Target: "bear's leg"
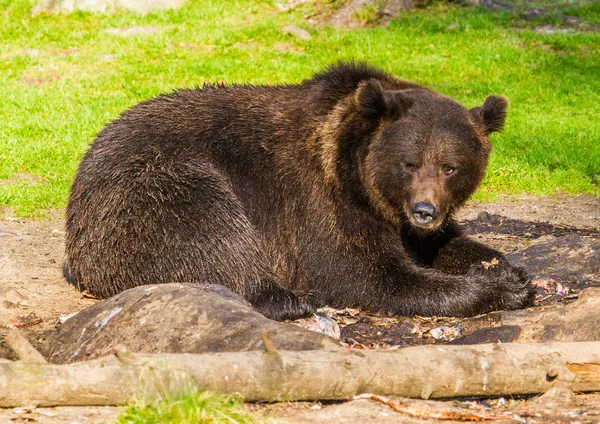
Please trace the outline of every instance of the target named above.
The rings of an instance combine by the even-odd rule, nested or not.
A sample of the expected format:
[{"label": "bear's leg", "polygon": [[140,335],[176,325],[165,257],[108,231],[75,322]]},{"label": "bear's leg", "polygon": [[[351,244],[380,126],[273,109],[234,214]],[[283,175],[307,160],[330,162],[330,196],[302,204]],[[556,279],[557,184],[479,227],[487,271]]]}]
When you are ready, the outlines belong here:
[{"label": "bear's leg", "polygon": [[291,319],[308,315],[320,305],[316,293],[298,295],[280,286],[273,272],[273,267],[266,257],[261,238],[246,215],[243,206],[232,191],[227,179],[207,164],[200,164],[192,168],[188,163],[188,168],[170,168],[169,172],[147,173],[135,179],[131,178],[126,187],[114,182],[96,178],[97,186],[79,187],[76,180],[67,212],[67,265],[71,274],[75,275],[90,292],[101,297],[109,297],[129,288],[141,285],[174,282],[207,282],[225,285],[251,302],[260,312],[273,319]]},{"label": "bear's leg", "polygon": [[471,316],[496,310],[518,309],[531,305],[533,298],[529,275],[519,268],[499,268],[493,271],[473,267],[464,275],[453,275],[432,268],[409,264],[403,262],[394,279],[380,281],[371,285],[372,295],[368,297],[380,299],[376,304],[366,305],[378,310],[391,312],[401,315]]},{"label": "bear's leg", "polygon": [[[397,250],[394,256],[385,263],[395,263],[392,267],[382,269],[384,273],[377,275],[367,284],[360,287],[355,293],[370,293],[353,298],[352,303],[357,306],[404,315],[423,315],[470,316],[495,310],[523,308],[531,304],[533,299],[530,276],[522,269],[509,264],[501,253],[450,230],[444,232],[445,240],[441,237],[433,237],[433,241],[440,244],[413,241],[408,247],[419,245],[421,250],[407,249]],[[429,251],[433,252],[432,259],[414,254]],[[430,246],[429,250],[423,246]]]},{"label": "bear's leg", "polygon": [[461,230],[455,223],[449,223],[443,231],[427,238],[419,243],[413,243],[413,247],[418,245],[418,249],[413,249],[416,253],[417,263],[430,267],[448,274],[459,275],[466,275],[470,273],[513,275],[511,276],[517,280],[525,278],[529,279],[523,269],[512,266],[501,252],[477,242],[463,235]]},{"label": "bear's leg", "polygon": [[473,266],[479,267],[483,266],[486,270],[496,267],[501,267],[510,268],[511,266],[502,253],[475,241],[465,236],[459,236],[451,239],[441,248],[433,262],[432,267],[447,273],[458,275],[463,275],[468,273]]},{"label": "bear's leg", "polygon": [[496,269],[503,268],[509,272],[513,268],[508,262],[502,253],[475,241],[465,236],[460,228],[454,223],[450,223],[441,230],[435,233],[423,236],[411,233],[410,229],[403,232],[403,240],[405,248],[419,265],[436,269],[448,274],[461,275],[467,274],[472,268],[481,267],[485,269]]},{"label": "bear's leg", "polygon": [[[451,275],[464,276],[471,282],[477,282],[481,287],[481,299],[487,298],[488,287],[492,283],[504,292],[499,291],[496,296],[496,308],[511,309],[523,307],[531,304],[533,299],[532,290],[530,285],[531,277],[524,269],[511,265],[502,253],[496,250],[475,241],[465,236],[459,235],[449,240],[439,251],[437,256],[433,262],[432,268]],[[489,298],[486,302],[493,304],[493,298]]]},{"label": "bear's leg", "polygon": [[320,293],[316,291],[312,291],[304,293],[296,293],[281,287],[274,282],[270,283],[263,283],[262,289],[247,298],[257,310],[267,317],[278,321],[285,320],[293,320],[311,315],[318,308],[324,306]]}]

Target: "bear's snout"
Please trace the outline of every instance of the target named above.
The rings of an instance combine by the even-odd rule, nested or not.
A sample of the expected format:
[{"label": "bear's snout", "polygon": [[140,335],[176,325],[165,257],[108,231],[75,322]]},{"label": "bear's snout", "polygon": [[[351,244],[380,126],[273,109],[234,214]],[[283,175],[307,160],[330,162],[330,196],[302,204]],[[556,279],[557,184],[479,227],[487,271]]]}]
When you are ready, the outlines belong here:
[{"label": "bear's snout", "polygon": [[411,211],[415,220],[417,224],[422,225],[426,225],[430,223],[437,218],[438,214],[436,207],[428,203],[423,202],[419,202],[412,205]]}]

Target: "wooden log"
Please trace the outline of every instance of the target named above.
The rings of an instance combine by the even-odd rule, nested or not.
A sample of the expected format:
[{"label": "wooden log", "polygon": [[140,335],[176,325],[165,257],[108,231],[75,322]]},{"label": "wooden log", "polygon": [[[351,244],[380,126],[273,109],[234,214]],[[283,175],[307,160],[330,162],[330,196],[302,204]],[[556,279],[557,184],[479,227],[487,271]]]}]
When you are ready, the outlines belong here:
[{"label": "wooden log", "polygon": [[308,351],[242,352],[191,354],[134,354],[121,347],[119,355],[67,365],[46,365],[20,362],[0,363],[0,408],[35,404],[39,406],[70,405],[118,405],[142,398],[149,399],[159,396],[172,396],[191,387],[241,395],[245,400],[282,401],[295,400],[342,399],[365,392],[416,398],[441,398],[471,396],[514,395],[542,393],[555,386],[565,386],[576,392],[600,391],[600,379],[595,371],[600,365],[600,342],[577,342],[571,343],[517,344],[495,344],[460,346],[418,346],[391,352],[330,349]]},{"label": "wooden log", "polygon": [[21,361],[29,363],[43,364],[47,364],[47,362],[41,353],[36,350],[22,334],[18,329],[13,329],[5,336],[5,341],[10,348],[14,351]]}]

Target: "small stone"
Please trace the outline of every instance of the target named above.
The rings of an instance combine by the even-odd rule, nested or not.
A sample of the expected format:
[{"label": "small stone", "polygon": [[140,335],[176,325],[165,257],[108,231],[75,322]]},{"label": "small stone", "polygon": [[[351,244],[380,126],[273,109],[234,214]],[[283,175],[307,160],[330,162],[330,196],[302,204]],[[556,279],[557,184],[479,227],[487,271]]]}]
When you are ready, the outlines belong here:
[{"label": "small stone", "polygon": [[294,324],[307,330],[327,335],[338,340],[340,339],[340,327],[336,321],[332,318],[323,314],[319,313],[314,313],[312,317],[308,318],[299,319],[292,322]]},{"label": "small stone", "polygon": [[290,25],[282,27],[282,32],[293,35],[299,39],[304,40],[310,40],[312,37],[309,32],[297,26]]},{"label": "small stone", "polygon": [[488,211],[483,211],[478,214],[477,219],[479,221],[487,222],[490,221],[491,217],[491,216]]},{"label": "small stone", "polygon": [[460,325],[455,325],[453,326],[444,326],[435,328],[430,330],[431,336],[436,340],[442,340],[449,341],[453,340],[458,337],[460,337],[462,329]]}]

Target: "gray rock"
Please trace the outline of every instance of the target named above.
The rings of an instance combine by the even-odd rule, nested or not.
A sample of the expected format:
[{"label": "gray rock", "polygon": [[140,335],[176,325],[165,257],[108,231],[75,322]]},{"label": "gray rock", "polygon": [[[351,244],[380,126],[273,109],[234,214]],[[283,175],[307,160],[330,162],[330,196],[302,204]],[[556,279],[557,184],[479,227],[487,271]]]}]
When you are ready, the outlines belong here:
[{"label": "gray rock", "polygon": [[404,11],[411,10],[414,6],[414,0],[387,0],[383,2],[375,0],[351,0],[338,10],[332,16],[328,21],[328,24],[335,27],[346,27],[353,28],[360,27],[361,23],[356,21],[356,14],[366,7],[377,7],[377,20],[379,24],[385,26],[395,17]]},{"label": "gray rock", "polygon": [[179,8],[185,4],[188,0],[41,0],[32,10],[33,16],[43,13],[70,13],[77,10],[108,13],[113,12],[119,9],[125,9],[138,14],[146,14],[156,10]]},{"label": "gray rock", "polygon": [[302,40],[310,40],[312,37],[309,32],[297,26],[290,25],[282,27],[282,32],[287,33],[285,34],[290,34]]},{"label": "gray rock", "polygon": [[522,310],[506,311],[497,311],[484,316],[464,319],[460,323],[465,329],[464,336],[451,341],[450,344],[457,344],[504,343],[569,342],[600,341],[600,287],[590,287],[580,292],[576,301],[570,303],[560,302],[545,306]]},{"label": "gray rock", "polygon": [[388,24],[391,20],[403,12],[410,10],[414,8],[414,0],[386,0],[383,6],[379,13],[380,17],[380,24],[384,25]]},{"label": "gray rock", "polygon": [[561,407],[576,406],[576,401],[575,396],[569,388],[557,386],[550,389],[539,397],[533,399],[530,403],[531,406],[537,409],[555,409]]},{"label": "gray rock", "polygon": [[521,332],[521,328],[516,325],[502,325],[498,327],[481,328],[468,335],[461,337],[450,342],[450,344],[463,345],[490,343],[507,343],[512,342],[520,336]]},{"label": "gray rock", "polygon": [[458,324],[451,326],[443,326],[431,329],[429,332],[434,339],[438,341],[451,341],[455,339],[461,335],[462,330],[461,326]]},{"label": "gray rock", "polygon": [[133,352],[158,353],[192,353],[263,350],[262,331],[266,330],[276,349],[297,351],[321,349],[325,346],[339,346],[334,340],[324,335],[302,329],[296,326],[267,319],[251,307],[249,303],[223,286],[206,284],[191,284],[174,283],[133,288],[92,306],[65,321],[48,339],[42,350],[52,363],[67,363],[90,359],[112,354],[116,346],[124,344]]},{"label": "gray rock", "polygon": [[511,254],[506,255],[509,261],[515,265],[524,267],[530,273],[538,277],[549,277],[561,281],[585,281],[600,283],[600,240],[594,237],[585,237],[575,234],[558,237],[550,236],[540,237],[530,247]]},{"label": "gray rock", "polygon": [[592,287],[580,292],[578,300],[569,304],[555,305],[538,310],[501,311],[496,313],[501,316],[502,324],[509,326],[519,326],[522,330],[520,334],[514,341],[519,343],[542,342],[552,342],[556,341],[565,342],[594,341],[600,341],[600,288]]},{"label": "gray rock", "polygon": [[329,25],[336,27],[354,27],[359,26],[353,19],[356,13],[366,6],[374,5],[378,2],[375,0],[352,0],[342,7],[332,15],[328,22]]}]

